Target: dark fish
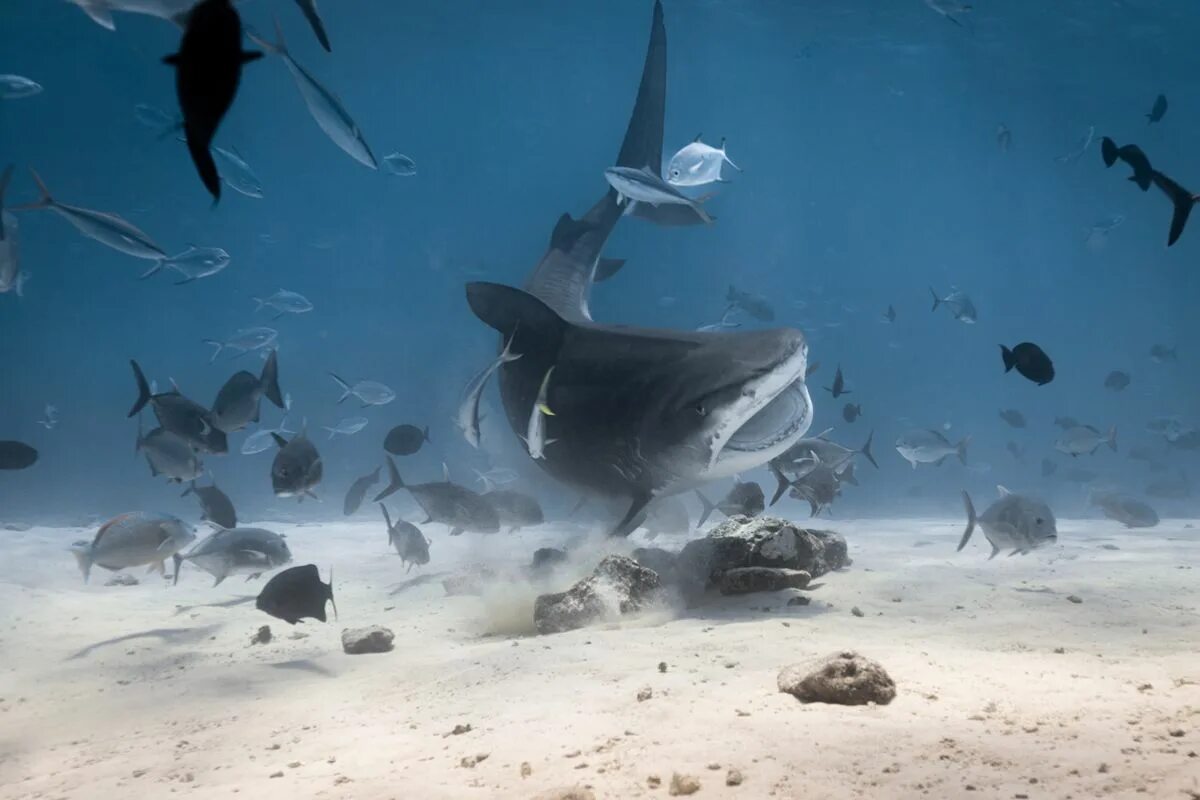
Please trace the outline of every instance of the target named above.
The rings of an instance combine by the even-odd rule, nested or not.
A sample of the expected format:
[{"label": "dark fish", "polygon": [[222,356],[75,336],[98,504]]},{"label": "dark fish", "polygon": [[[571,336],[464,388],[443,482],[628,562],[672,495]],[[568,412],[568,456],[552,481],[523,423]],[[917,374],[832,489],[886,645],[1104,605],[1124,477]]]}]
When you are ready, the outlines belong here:
[{"label": "dark fish", "polygon": [[401,489],[407,489],[428,516],[427,522],[439,522],[452,527],[451,535],[459,535],[465,531],[484,533],[497,533],[500,528],[500,519],[496,510],[482,495],[448,481],[405,485],[390,455],[387,459],[390,480],[389,486],[375,497],[373,501],[378,502]]},{"label": "dark fish", "polygon": [[1058,466],[1057,463],[1048,458],[1043,458],[1041,465],[1041,473],[1042,477],[1051,477],[1056,471]]},{"label": "dark fish", "polygon": [[202,512],[202,519],[209,521],[227,529],[237,528],[237,520],[236,511],[232,502],[228,496],[216,486],[215,481],[210,487],[199,487],[193,480],[191,485],[181,496],[195,494],[201,504]]},{"label": "dark fish", "polygon": [[835,399],[842,395],[852,393],[844,388],[844,379],[840,364],[836,371],[832,387],[825,387],[826,391],[830,391]]},{"label": "dark fish", "polygon": [[894,323],[897,317],[895,310],[893,305],[889,305],[886,311],[883,315],[883,320],[889,323]]},{"label": "dark fish", "polygon": [[424,443],[430,441],[428,425],[423,429],[407,424],[393,427],[386,436],[383,445],[385,450],[394,455],[412,455],[419,451]]},{"label": "dark fish", "polygon": [[820,361],[813,361],[807,365],[805,375],[806,378],[810,377],[817,372],[821,365]]},{"label": "dark fish", "polygon": [[1166,360],[1170,360],[1177,361],[1177,352],[1176,347],[1159,344],[1155,344],[1151,348],[1149,352],[1151,359],[1156,362],[1160,363]]},{"label": "dark fish", "polygon": [[272,350],[267,358],[260,376],[241,370],[229,378],[219,391],[213,404],[211,415],[217,428],[227,434],[243,429],[251,422],[258,422],[260,415],[260,400],[264,396],[281,410],[286,408],[278,383],[277,351]]},{"label": "dark fish", "polygon": [[1001,344],[1002,358],[1006,373],[1010,371],[1015,367],[1020,374],[1029,380],[1039,385],[1045,385],[1053,380],[1055,373],[1051,360],[1043,350],[1035,344],[1028,342],[1023,342],[1011,349]]},{"label": "dark fish", "polygon": [[0,441],[0,470],[18,470],[27,468],[33,465],[38,459],[38,451],[30,446],[18,441]]},{"label": "dark fish", "polygon": [[322,46],[328,52],[332,52],[331,45],[322,19],[319,14],[316,4],[316,0],[296,0],[297,5],[299,6],[313,30],[315,35]]},{"label": "dark fish", "polygon": [[322,622],[326,621],[325,604],[332,603],[336,619],[337,611],[333,593],[332,574],[328,584],[322,582],[316,565],[310,564],[284,570],[271,578],[257,597],[256,605],[258,609],[293,625],[305,618],[313,618]]},{"label": "dark fish", "polygon": [[697,524],[697,528],[703,525],[715,509],[727,517],[738,515],[754,517],[762,513],[765,508],[765,496],[759,484],[755,482],[736,482],[734,486],[722,500],[715,504],[711,503],[698,489],[696,493],[703,505],[703,511]]},{"label": "dark fish", "polygon": [[409,570],[415,565],[419,566],[427,564],[430,559],[429,547],[430,543],[416,526],[402,519],[393,524],[385,504],[379,503],[388,529],[388,540]]},{"label": "dark fish", "polygon": [[544,522],[544,512],[535,498],[513,490],[493,490],[481,496],[496,510],[501,525],[509,527],[511,533],[521,528],[539,525]]},{"label": "dark fish", "polygon": [[216,202],[220,196],[220,177],[210,150],[215,133],[236,95],[243,64],[263,57],[261,52],[244,51],[242,45],[242,28],[239,15],[228,0],[203,0],[191,9],[178,53],[166,57],[162,60],[176,69],[176,89],[184,121],[184,130],[190,154],[203,183]]},{"label": "dark fish", "polygon": [[139,395],[127,416],[132,417],[139,413],[148,403],[152,405],[155,414],[162,428],[184,439],[197,450],[213,454],[223,454],[229,452],[226,434],[218,428],[212,414],[206,408],[184,396],[177,390],[152,395],[147,381],[137,362],[130,360],[137,384]]},{"label": "dark fish", "polygon": [[1080,427],[1081,423],[1074,418],[1066,416],[1062,417],[1056,417],[1054,421],[1054,425],[1064,430],[1068,430],[1076,427]]},{"label": "dark fish", "polygon": [[1159,94],[1156,98],[1151,110],[1146,116],[1148,120],[1148,124],[1159,122],[1164,116],[1168,108],[1168,103],[1165,95]]},{"label": "dark fish", "polygon": [[847,402],[843,408],[842,415],[845,421],[852,424],[862,413],[862,409],[860,404],[858,405]]},{"label": "dark fish", "polygon": [[1026,428],[1026,421],[1023,415],[1019,410],[1013,409],[1007,409],[999,412],[1000,418],[1013,428]]},{"label": "dark fish", "polygon": [[1126,388],[1130,384],[1131,380],[1129,374],[1122,371],[1116,370],[1109,373],[1104,382],[1104,387],[1114,391],[1120,391]]},{"label": "dark fish", "polygon": [[302,500],[305,495],[317,499],[312,489],[321,482],[323,474],[322,460],[317,450],[306,434],[302,432],[290,441],[286,440],[276,432],[271,434],[279,448],[273,463],[271,473],[274,492],[277,497],[287,497],[296,496]]},{"label": "dark fish", "polygon": [[1169,233],[1167,247],[1171,246],[1180,238],[1191,212],[1193,205],[1200,200],[1200,196],[1192,193],[1161,172],[1155,171],[1153,175],[1153,182],[1171,201],[1174,208]]},{"label": "dark fish", "polygon": [[361,505],[369,488],[379,482],[381,467],[377,467],[373,472],[361,477],[354,481],[345,496],[343,510],[345,516],[350,516],[357,512]]},{"label": "dark fish", "polygon": [[1104,137],[1101,142],[1101,154],[1106,167],[1111,167],[1119,160],[1124,161],[1134,171],[1129,180],[1137,184],[1142,191],[1147,191],[1153,182],[1155,173],[1147,156],[1137,145],[1127,145],[1119,147],[1109,137]]}]

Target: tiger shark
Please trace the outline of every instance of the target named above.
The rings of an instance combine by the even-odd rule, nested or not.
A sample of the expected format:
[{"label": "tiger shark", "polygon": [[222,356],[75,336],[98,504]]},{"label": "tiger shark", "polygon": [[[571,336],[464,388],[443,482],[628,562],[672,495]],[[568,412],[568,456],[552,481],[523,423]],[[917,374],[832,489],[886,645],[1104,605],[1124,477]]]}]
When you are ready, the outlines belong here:
[{"label": "tiger shark", "polygon": [[[564,213],[555,225],[547,251],[521,289],[492,283],[473,282],[466,286],[467,301],[478,318],[501,334],[522,357],[499,368],[500,394],[509,424],[519,435],[528,425],[544,379],[553,366],[543,405],[554,411],[545,421],[547,445],[538,465],[553,477],[586,493],[622,503],[627,510],[609,533],[625,537],[637,527],[651,501],[764,465],[801,439],[812,422],[812,404],[805,382],[808,348],[802,333],[792,328],[745,332],[701,332],[649,329],[594,322],[587,305],[593,283],[606,277],[602,249],[624,212],[611,188],[578,220]],[[638,94],[616,166],[661,170],[666,94],[666,35],[661,0],[656,0],[648,49]],[[703,216],[690,206],[638,204],[631,214],[661,225],[704,225]]]}]

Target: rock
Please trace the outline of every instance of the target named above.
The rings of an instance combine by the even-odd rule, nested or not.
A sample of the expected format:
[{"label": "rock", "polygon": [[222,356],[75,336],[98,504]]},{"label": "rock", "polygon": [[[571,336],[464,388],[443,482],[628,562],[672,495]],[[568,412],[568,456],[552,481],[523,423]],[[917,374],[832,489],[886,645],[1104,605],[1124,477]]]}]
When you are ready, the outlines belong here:
[{"label": "rock", "polygon": [[863,611],[859,607],[855,606],[851,608],[851,614],[856,617],[860,617],[860,618],[865,616]]},{"label": "rock", "polygon": [[669,786],[669,796],[684,796],[696,793],[701,787],[699,779],[693,776],[674,773]]},{"label": "rock", "polygon": [[643,702],[653,698],[653,693],[652,688],[647,686],[640,689],[637,693],[636,698],[638,702]]},{"label": "rock", "polygon": [[795,596],[789,599],[786,606],[806,606],[810,604],[811,600],[808,596]]},{"label": "rock", "polygon": [[568,555],[566,551],[556,548],[545,547],[535,550],[530,566],[530,570],[535,573],[552,571],[554,567],[567,561]]},{"label": "rock", "polygon": [[730,769],[726,776],[725,782],[727,786],[738,786],[742,784],[744,780],[744,777],[739,769]]},{"label": "rock", "polygon": [[817,702],[848,705],[861,705],[869,703],[885,705],[895,698],[895,685],[881,665],[852,651],[843,651],[814,664],[794,665],[783,668],[778,677],[779,690],[793,695],[805,703]]},{"label": "rock", "polygon": [[134,586],[139,585],[138,579],[131,575],[123,573],[118,573],[109,579],[104,586]]},{"label": "rock", "polygon": [[269,625],[262,625],[251,639],[250,643],[251,645],[266,644],[272,640],[273,636],[271,629]]},{"label": "rock", "polygon": [[486,760],[490,755],[490,753],[480,753],[473,756],[463,757],[460,761],[460,766],[464,768],[473,768],[478,764]]},{"label": "rock", "polygon": [[454,735],[462,735],[471,732],[473,729],[471,724],[456,724],[454,728],[449,732],[443,735],[443,738]]},{"label": "rock", "polygon": [[633,550],[632,555],[635,561],[642,566],[652,570],[659,574],[661,580],[665,583],[673,583],[678,554],[661,548],[647,547]]},{"label": "rock", "polygon": [[588,578],[583,579],[565,592],[542,595],[535,600],[534,619],[538,632],[544,634],[574,630],[605,619],[610,619],[641,610],[653,604],[660,596],[661,586],[658,574],[623,556],[613,555],[605,558]]},{"label": "rock", "polygon": [[370,626],[364,628],[344,629],[341,636],[343,649],[346,654],[361,654],[390,652],[393,648],[394,634],[390,629],[382,626]]},{"label": "rock", "polygon": [[560,788],[549,790],[535,796],[532,800],[596,800],[595,795],[590,789],[576,786],[577,787]]},{"label": "rock", "polygon": [[1066,599],[1070,602],[1076,604],[1080,604],[1083,602],[1082,598],[1072,594],[1073,595],[1068,595]]},{"label": "rock", "polygon": [[808,572],[793,569],[765,567],[741,567],[725,571],[720,578],[719,589],[722,595],[737,595],[758,592],[768,592],[789,589],[804,589],[809,583],[812,577]]}]

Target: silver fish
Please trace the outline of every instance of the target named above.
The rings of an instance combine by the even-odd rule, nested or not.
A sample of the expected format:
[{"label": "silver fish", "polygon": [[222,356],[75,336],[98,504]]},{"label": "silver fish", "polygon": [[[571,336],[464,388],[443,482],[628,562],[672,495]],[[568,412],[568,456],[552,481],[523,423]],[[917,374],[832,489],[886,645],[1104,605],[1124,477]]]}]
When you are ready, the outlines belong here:
[{"label": "silver fish", "polygon": [[190,527],[174,516],[151,512],[130,512],[114,518],[101,527],[91,542],[84,541],[76,542],[70,547],[86,582],[94,565],[113,571],[149,564],[150,570],[165,573],[164,562],[197,538]]},{"label": "silver fish", "polygon": [[392,402],[396,396],[394,390],[382,383],[375,381],[363,380],[351,385],[333,373],[329,373],[334,380],[344,390],[337,403],[343,402],[351,396],[355,396],[363,403],[363,407],[385,405]]},{"label": "silver fish", "polygon": [[219,165],[218,170],[221,178],[229,187],[243,195],[253,198],[260,199],[264,197],[264,193],[261,182],[250,166],[235,148],[226,149],[214,145],[210,149]]},{"label": "silver fish", "polygon": [[252,297],[256,305],[255,312],[267,306],[277,312],[273,319],[278,319],[287,313],[296,314],[306,313],[313,310],[314,306],[312,302],[299,293],[287,290],[281,289],[266,298]]},{"label": "silver fish", "polygon": [[463,398],[456,416],[456,423],[472,447],[478,448],[480,440],[480,427],[479,410],[482,394],[488,380],[502,365],[521,358],[521,354],[511,354],[512,337],[510,338],[497,358],[469,382],[464,390]]},{"label": "silver fish", "polygon": [[916,469],[918,463],[933,463],[939,465],[950,455],[956,455],[962,464],[966,465],[966,450],[971,437],[965,437],[956,444],[952,444],[941,432],[934,430],[913,430],[898,438],[895,449]]},{"label": "silver fish", "polygon": [[1101,444],[1106,444],[1115,452],[1117,448],[1116,436],[1117,432],[1115,425],[1110,429],[1107,435],[1103,434],[1097,429],[1091,426],[1077,426],[1067,430],[1056,442],[1055,449],[1063,453],[1076,457],[1082,454],[1093,454]]},{"label": "silver fish", "polygon": [[647,167],[639,169],[618,166],[605,169],[604,174],[607,181],[618,194],[617,203],[625,208],[624,214],[632,213],[637,203],[646,203],[655,207],[662,205],[682,205],[690,207],[705,223],[714,222],[699,202],[688,197],[672,186]]},{"label": "silver fish", "polygon": [[349,436],[358,433],[367,426],[369,421],[363,417],[354,417],[340,420],[335,426],[331,427],[325,426],[323,429],[329,432],[329,438],[332,439],[338,435]]},{"label": "silver fish", "polygon": [[177,281],[175,285],[182,285],[199,279],[217,274],[225,269],[232,262],[229,254],[221,248],[189,246],[188,250],[161,260],[139,277],[145,279],[166,268],[176,271],[183,276],[183,280]]},{"label": "silver fish", "polygon": [[287,565],[292,562],[292,555],[284,537],[274,532],[259,528],[231,528],[216,531],[197,544],[185,554],[174,554],[175,570],[174,582],[178,582],[180,568],[185,560],[214,576],[214,587],[231,575],[246,574],[248,580],[259,577],[265,572]]},{"label": "silver fish", "polygon": [[275,342],[278,336],[278,331],[268,327],[257,327],[240,330],[227,340],[223,341],[208,339],[202,341],[207,344],[216,348],[210,358],[210,363],[214,362],[224,349],[238,350],[239,354],[271,347]]},{"label": "silver fish", "polygon": [[977,313],[971,298],[963,292],[956,290],[945,297],[941,297],[931,286],[930,291],[933,298],[932,310],[936,311],[939,306],[943,304],[950,310],[955,319],[967,324],[974,324],[977,320]]},{"label": "silver fish", "polygon": [[25,98],[41,93],[44,89],[40,84],[28,78],[19,75],[9,74],[0,74],[0,99],[7,100]]},{"label": "silver fish", "polygon": [[1012,549],[1010,555],[1025,554],[1040,546],[1057,541],[1056,519],[1048,505],[1039,500],[1012,493],[1002,486],[997,486],[1001,497],[985,510],[982,515],[977,515],[969,495],[964,491],[962,495],[968,519],[967,526],[958,546],[959,552],[966,546],[977,524],[993,547],[989,560],[994,557],[1003,549]]}]

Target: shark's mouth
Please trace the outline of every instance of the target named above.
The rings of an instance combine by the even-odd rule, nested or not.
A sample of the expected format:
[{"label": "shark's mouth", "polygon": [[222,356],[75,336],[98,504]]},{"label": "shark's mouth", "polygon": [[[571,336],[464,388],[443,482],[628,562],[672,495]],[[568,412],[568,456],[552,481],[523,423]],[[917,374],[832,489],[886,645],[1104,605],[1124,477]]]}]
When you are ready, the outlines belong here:
[{"label": "shark's mouth", "polygon": [[727,457],[734,453],[756,453],[777,448],[782,444],[784,450],[807,430],[811,421],[811,402],[805,382],[801,379],[790,384],[777,396],[736,430],[727,442],[719,457]]}]

